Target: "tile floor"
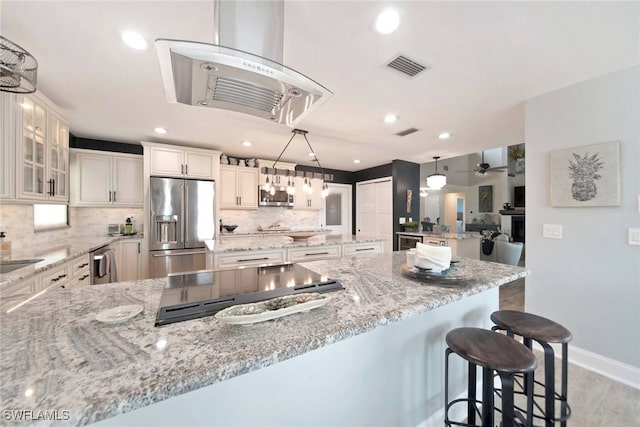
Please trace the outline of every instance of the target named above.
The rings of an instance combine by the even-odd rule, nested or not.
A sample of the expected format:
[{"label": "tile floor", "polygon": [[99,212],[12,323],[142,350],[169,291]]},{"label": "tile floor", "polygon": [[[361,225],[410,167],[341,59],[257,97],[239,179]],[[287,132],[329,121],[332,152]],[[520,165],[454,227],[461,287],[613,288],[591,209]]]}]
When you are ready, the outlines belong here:
[{"label": "tile floor", "polygon": [[[572,415],[567,424],[568,427],[640,427],[640,390],[631,387],[620,383],[586,369],[577,366],[569,363],[568,385],[569,383],[568,400],[572,410]],[[525,280],[520,280],[504,286],[500,288],[500,309],[524,310],[524,292]],[[537,378],[543,378],[543,371],[542,354],[537,352],[539,363],[536,373]],[[556,359],[556,373],[560,368],[558,359]],[[571,351],[571,345],[569,345],[569,354]]]}]

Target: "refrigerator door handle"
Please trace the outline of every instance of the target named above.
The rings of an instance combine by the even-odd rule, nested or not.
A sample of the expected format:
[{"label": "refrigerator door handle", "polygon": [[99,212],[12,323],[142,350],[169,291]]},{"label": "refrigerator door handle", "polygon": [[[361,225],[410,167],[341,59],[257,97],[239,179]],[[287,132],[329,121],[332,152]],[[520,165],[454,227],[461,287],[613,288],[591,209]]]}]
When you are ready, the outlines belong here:
[{"label": "refrigerator door handle", "polygon": [[[189,237],[187,231],[188,229],[189,231],[189,217],[188,212],[184,212],[183,216],[184,218],[185,226],[184,230],[185,230],[183,241],[185,244],[189,242],[187,240]],[[184,185],[184,199],[183,208],[185,211],[190,208],[189,207],[189,189],[188,185]]]}]

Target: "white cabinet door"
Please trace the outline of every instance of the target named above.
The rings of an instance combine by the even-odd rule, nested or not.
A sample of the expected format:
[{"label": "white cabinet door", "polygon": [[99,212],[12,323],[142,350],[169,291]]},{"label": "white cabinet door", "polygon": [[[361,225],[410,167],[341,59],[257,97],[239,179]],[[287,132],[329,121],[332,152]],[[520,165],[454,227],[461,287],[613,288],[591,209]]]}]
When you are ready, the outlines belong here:
[{"label": "white cabinet door", "polygon": [[322,196],[322,186],[323,182],[319,179],[312,179],[311,181],[312,191],[308,198],[309,198],[309,208],[313,210],[319,210],[323,208],[323,204],[324,200]]},{"label": "white cabinet door", "polygon": [[16,135],[16,123],[17,125],[16,113],[17,95],[3,92],[0,95],[0,168],[0,199],[10,199],[14,197],[16,175],[14,174],[16,163],[15,150],[17,138]]},{"label": "white cabinet door", "polygon": [[111,171],[111,158],[106,156],[83,153],[74,156],[75,167],[77,168],[78,174],[74,184],[77,191],[72,198],[72,204],[77,205],[101,205],[111,203],[112,196],[110,187]]},{"label": "white cabinet door", "polygon": [[141,156],[134,157],[113,157],[113,169],[112,184],[114,204],[121,206],[143,206],[143,160]]},{"label": "white cabinet door", "polygon": [[233,167],[225,166],[221,166],[220,169],[219,203],[220,208],[227,208],[234,209],[238,207],[237,176],[237,170]]},{"label": "white cabinet door", "polygon": [[241,167],[237,172],[237,191],[240,206],[244,208],[258,208],[258,170],[255,168]]},{"label": "white cabinet door", "polygon": [[169,176],[182,177],[184,172],[184,166],[183,162],[184,152],[183,150],[166,147],[159,147],[155,146],[150,148],[151,162],[151,174],[154,175]]},{"label": "white cabinet door", "polygon": [[258,209],[258,170],[255,168],[236,166],[220,166],[220,172],[219,203],[221,209]]},{"label": "white cabinet door", "polygon": [[188,177],[208,179],[214,179],[214,167],[213,169],[214,161],[219,164],[218,155],[196,151],[185,151],[184,155],[185,175]]},{"label": "white cabinet door", "polygon": [[141,239],[127,239],[120,241],[120,247],[118,252],[119,264],[117,267],[118,271],[118,282],[139,280],[141,276]]},{"label": "white cabinet door", "polygon": [[49,199],[64,202],[69,201],[69,146],[68,123],[52,110],[49,109],[47,147],[48,145],[48,174],[49,178],[52,182],[52,190]]}]

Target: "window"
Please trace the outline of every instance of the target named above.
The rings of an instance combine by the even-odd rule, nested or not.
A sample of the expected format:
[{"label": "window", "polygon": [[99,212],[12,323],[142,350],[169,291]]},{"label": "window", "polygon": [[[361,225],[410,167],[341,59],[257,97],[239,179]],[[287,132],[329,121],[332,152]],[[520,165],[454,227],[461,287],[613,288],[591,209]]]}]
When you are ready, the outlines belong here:
[{"label": "window", "polygon": [[68,218],[68,205],[62,205],[47,204],[39,205],[35,204],[34,206],[34,214],[33,218],[34,224],[34,230],[39,231],[65,227],[69,225]]}]

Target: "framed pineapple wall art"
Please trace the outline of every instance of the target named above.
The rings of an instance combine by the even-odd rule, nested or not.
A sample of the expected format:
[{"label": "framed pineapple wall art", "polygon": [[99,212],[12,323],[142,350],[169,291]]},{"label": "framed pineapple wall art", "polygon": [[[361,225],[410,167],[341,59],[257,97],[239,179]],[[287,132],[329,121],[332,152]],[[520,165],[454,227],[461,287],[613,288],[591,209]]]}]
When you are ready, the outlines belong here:
[{"label": "framed pineapple wall art", "polygon": [[620,189],[620,142],[610,142],[554,151],[550,152],[550,196],[551,206],[558,207],[568,207],[619,206],[621,202]]}]

